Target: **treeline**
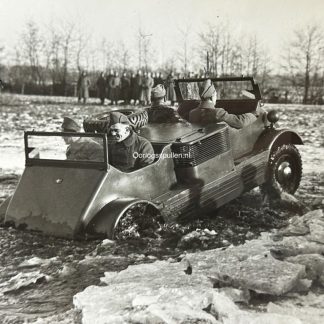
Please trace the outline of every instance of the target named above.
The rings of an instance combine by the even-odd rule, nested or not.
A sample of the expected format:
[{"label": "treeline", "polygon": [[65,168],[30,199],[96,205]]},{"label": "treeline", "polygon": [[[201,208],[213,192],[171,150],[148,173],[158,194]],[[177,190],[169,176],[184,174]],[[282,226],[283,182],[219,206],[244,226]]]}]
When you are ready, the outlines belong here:
[{"label": "treeline", "polygon": [[273,62],[268,50],[255,35],[244,35],[235,31],[234,25],[218,23],[205,25],[203,32],[193,31],[189,25],[175,31],[179,40],[178,47],[171,56],[158,61],[159,53],[154,36],[141,27],[134,31],[134,45],[127,45],[121,40],[113,42],[103,39],[98,43],[94,43],[93,37],[82,25],[67,20],[53,21],[45,26],[40,26],[34,21],[28,21],[22,31],[19,43],[11,53],[11,58],[4,63],[3,57],[10,50],[0,45],[0,77],[4,82],[6,90],[18,93],[72,96],[76,94],[76,83],[81,72],[86,70],[91,82],[90,95],[96,95],[96,81],[100,72],[117,71],[121,74],[126,71],[130,74],[138,70],[163,73],[165,78],[172,70],[178,78],[193,75],[204,75],[208,72],[212,77],[250,75],[256,78],[267,100],[274,102],[296,102],[322,104],[324,94],[324,33],[321,25],[313,23],[296,29],[282,47],[280,62]]}]

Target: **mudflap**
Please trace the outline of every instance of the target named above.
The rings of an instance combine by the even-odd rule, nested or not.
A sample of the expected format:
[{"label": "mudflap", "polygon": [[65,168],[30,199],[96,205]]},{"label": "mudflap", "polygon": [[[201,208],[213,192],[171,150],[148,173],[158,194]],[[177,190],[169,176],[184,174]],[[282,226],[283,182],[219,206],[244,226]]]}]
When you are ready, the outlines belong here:
[{"label": "mudflap", "polygon": [[106,172],[102,170],[61,167],[37,166],[26,167],[14,194],[8,205],[5,217],[5,222],[13,225],[19,228],[34,230],[55,236],[70,238],[75,238],[82,228],[82,215],[96,194],[99,186]]}]

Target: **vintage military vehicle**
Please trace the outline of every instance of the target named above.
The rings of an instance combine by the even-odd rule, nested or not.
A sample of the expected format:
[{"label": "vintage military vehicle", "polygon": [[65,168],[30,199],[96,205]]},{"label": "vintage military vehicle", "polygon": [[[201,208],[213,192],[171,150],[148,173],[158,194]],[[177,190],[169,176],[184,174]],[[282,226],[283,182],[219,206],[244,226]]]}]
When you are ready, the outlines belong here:
[{"label": "vintage military vehicle", "polygon": [[[302,144],[302,140],[295,131],[286,129],[277,129],[275,125],[279,118],[275,111],[266,112],[261,108],[262,104],[260,89],[251,76],[237,78],[217,78],[211,79],[219,93],[216,107],[222,107],[231,113],[238,114],[253,112],[258,116],[255,122],[240,129],[233,129],[223,122],[210,124],[204,127],[187,122],[189,111],[199,104],[199,85],[205,79],[180,79],[175,81],[175,89],[179,104],[178,111],[184,120],[176,123],[151,123],[145,110],[139,112],[125,111],[137,132],[151,142],[156,154],[154,163],[141,169],[125,173],[110,165],[107,147],[109,143],[105,131],[109,118],[109,112],[86,119],[84,125],[86,132],[80,133],[68,133],[27,131],[24,136],[25,143],[26,167],[14,194],[1,207],[7,223],[57,236],[74,238],[85,233],[102,234],[112,238],[118,231],[123,218],[138,205],[156,215],[161,214],[165,220],[173,220],[179,215],[186,217],[194,213],[215,209],[229,202],[248,190],[260,186],[267,190],[281,190],[293,194],[298,188],[302,173],[302,162],[295,145]],[[102,159],[98,161],[80,160],[67,160],[65,156],[66,147],[62,137],[89,137],[100,143],[102,150]]]}]

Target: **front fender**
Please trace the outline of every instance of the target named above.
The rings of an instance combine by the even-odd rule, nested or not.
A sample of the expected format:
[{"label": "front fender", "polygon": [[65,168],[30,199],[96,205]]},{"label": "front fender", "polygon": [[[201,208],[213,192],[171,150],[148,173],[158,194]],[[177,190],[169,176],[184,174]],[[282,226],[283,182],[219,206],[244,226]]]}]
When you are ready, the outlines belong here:
[{"label": "front fender", "polygon": [[276,148],[282,145],[286,144],[290,144],[303,145],[303,143],[302,139],[297,132],[290,130],[283,129],[281,130],[267,128],[261,135],[257,141],[254,147],[254,150],[258,152],[261,151],[265,150],[269,150],[271,151]]},{"label": "front fender", "polygon": [[109,238],[113,238],[115,229],[120,219],[125,212],[131,207],[136,204],[141,203],[145,203],[153,207],[158,211],[158,206],[149,201],[143,200],[136,198],[119,198],[108,203],[95,215],[86,228],[85,231],[94,234],[98,234],[105,235]]}]

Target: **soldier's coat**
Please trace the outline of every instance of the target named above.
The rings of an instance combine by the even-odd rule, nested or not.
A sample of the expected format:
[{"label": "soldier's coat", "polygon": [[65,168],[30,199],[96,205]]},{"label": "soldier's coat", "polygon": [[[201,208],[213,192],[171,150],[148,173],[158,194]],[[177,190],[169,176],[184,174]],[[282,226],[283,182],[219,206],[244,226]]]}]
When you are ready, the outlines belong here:
[{"label": "soldier's coat", "polygon": [[90,138],[82,137],[81,137],[71,143],[67,148],[66,152],[66,156],[68,160],[91,161],[103,162],[104,160],[104,153],[103,148],[101,145]]},{"label": "soldier's coat", "polygon": [[[121,142],[117,142],[109,143],[108,148],[109,163],[123,172],[127,172],[138,169],[147,165],[151,164],[154,160],[154,150],[150,142],[146,139],[132,132],[130,136]],[[134,153],[142,155],[138,157],[134,156]]]},{"label": "soldier's coat", "polygon": [[256,120],[256,116],[252,113],[247,113],[239,115],[230,114],[222,108],[215,108],[213,102],[209,101],[202,101],[198,107],[190,111],[189,116],[189,122],[197,124],[206,125],[212,123],[224,121],[230,126],[237,129],[243,128],[245,126],[250,124]]}]

